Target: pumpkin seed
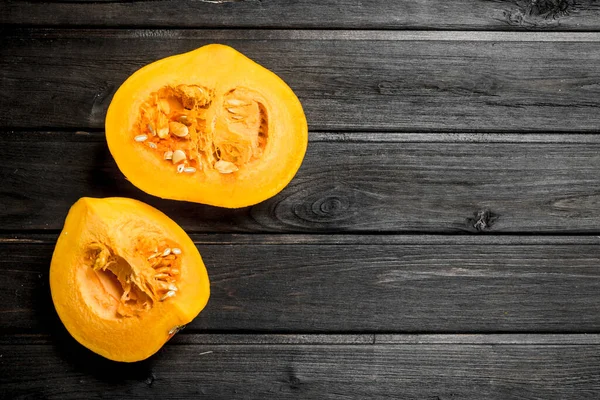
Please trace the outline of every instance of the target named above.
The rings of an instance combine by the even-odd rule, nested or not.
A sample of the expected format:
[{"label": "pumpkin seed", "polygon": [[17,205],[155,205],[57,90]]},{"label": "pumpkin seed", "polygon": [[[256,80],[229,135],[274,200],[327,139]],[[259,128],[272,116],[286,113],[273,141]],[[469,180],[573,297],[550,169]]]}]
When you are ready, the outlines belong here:
[{"label": "pumpkin seed", "polygon": [[167,127],[163,127],[158,130],[158,135],[161,139],[165,139],[169,134],[169,128]]},{"label": "pumpkin seed", "polygon": [[151,135],[156,136],[156,132],[152,126],[151,124],[147,124],[147,125],[148,130],[153,134]]},{"label": "pumpkin seed", "polygon": [[169,114],[170,112],[170,105],[167,99],[161,99],[158,104],[159,105],[159,109],[165,114]]},{"label": "pumpkin seed", "polygon": [[167,160],[171,160],[173,156],[173,151],[169,151],[171,150],[164,152],[164,159]]},{"label": "pumpkin seed", "polygon": [[177,167],[177,171],[178,173],[182,173],[184,171],[185,167],[185,165],[183,164],[179,164]]},{"label": "pumpkin seed", "polygon": [[249,106],[250,104],[241,100],[237,99],[228,99],[225,104],[228,106]]},{"label": "pumpkin seed", "polygon": [[169,274],[170,272],[170,267],[166,266],[161,266],[163,267],[155,268],[156,275],[157,274]]},{"label": "pumpkin seed", "polygon": [[177,286],[173,285],[175,284],[170,284],[168,287],[168,289],[171,291],[175,291],[175,293],[178,289]]},{"label": "pumpkin seed", "polygon": [[181,150],[178,149],[174,151],[172,155],[172,161],[174,164],[178,164],[182,161],[186,160],[187,158],[185,152]]},{"label": "pumpkin seed", "polygon": [[167,248],[163,251],[162,256],[164,257],[169,256],[167,255],[171,254],[171,249],[169,248]]},{"label": "pumpkin seed", "polygon": [[156,123],[157,129],[157,133],[160,138],[163,139],[167,138],[169,134],[169,123],[168,119],[165,115],[161,113],[162,114],[158,114]]},{"label": "pumpkin seed", "polygon": [[169,129],[170,133],[171,133],[178,137],[185,137],[189,134],[189,130],[187,126],[181,123],[177,122],[170,122],[169,125]]},{"label": "pumpkin seed", "polygon": [[169,291],[159,299],[161,300],[159,301],[163,301],[171,297],[174,297],[176,293],[175,291]]},{"label": "pumpkin seed", "polygon": [[232,173],[239,170],[239,169],[236,165],[231,162],[222,160],[218,160],[214,165],[215,169],[219,172],[223,174],[227,174]]},{"label": "pumpkin seed", "polygon": [[173,254],[177,255],[181,254],[181,249],[177,248],[173,248],[172,251]]},{"label": "pumpkin seed", "polygon": [[140,135],[135,136],[135,141],[139,142],[143,142],[147,140],[148,138],[148,136],[144,134]]},{"label": "pumpkin seed", "polygon": [[185,328],[185,325],[178,325],[169,330],[168,334],[170,335],[174,335]]},{"label": "pumpkin seed", "polygon": [[156,143],[152,142],[149,142],[148,144],[150,148],[155,149],[157,149],[157,147]]},{"label": "pumpkin seed", "polygon": [[192,167],[188,167],[184,168],[183,172],[188,173],[192,173],[196,172],[196,168]]}]

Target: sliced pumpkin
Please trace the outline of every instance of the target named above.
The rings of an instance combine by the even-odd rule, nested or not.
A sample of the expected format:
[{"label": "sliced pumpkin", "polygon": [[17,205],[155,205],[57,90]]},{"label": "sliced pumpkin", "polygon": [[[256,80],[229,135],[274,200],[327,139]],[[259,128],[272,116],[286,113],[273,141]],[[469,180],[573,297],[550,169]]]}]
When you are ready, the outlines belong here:
[{"label": "sliced pumpkin", "polygon": [[180,329],[196,317],[206,304],[210,293],[208,276],[199,252],[187,234],[172,220],[156,209],[139,201],[123,198],[108,198],[104,199],[82,198],[71,207],[55,248],[50,269],[50,283],[52,298],[59,317],[72,336],[85,347],[111,360],[130,362],[145,359],[153,354]]},{"label": "sliced pumpkin", "polygon": [[122,173],[136,186],[147,193],[164,198],[189,201],[230,208],[235,208],[256,204],[277,194],[290,182],[301,165],[307,146],[307,122],[300,102],[288,85],[273,73],[228,46],[212,44],[187,53],[159,60],[142,68],[129,77],[117,91],[109,107],[106,119],[106,137],[110,151]]}]

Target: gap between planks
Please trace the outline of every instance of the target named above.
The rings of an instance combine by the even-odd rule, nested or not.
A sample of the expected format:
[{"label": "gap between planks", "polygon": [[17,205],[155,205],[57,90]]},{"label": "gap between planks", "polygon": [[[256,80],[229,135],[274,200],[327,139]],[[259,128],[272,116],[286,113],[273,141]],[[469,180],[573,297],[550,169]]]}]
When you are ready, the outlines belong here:
[{"label": "gap between planks", "polygon": [[224,40],[303,40],[324,41],[328,40],[345,41],[450,41],[473,42],[600,42],[600,32],[560,32],[486,31],[450,31],[406,30],[393,31],[387,30],[332,30],[312,29],[292,30],[270,29],[123,29],[41,28],[29,27],[27,28],[6,28],[3,33],[3,39],[35,39],[39,38],[50,39],[86,38],[145,39],[191,39],[196,38]]},{"label": "gap between planks", "polygon": [[[169,340],[168,345],[207,345],[224,346],[237,345],[328,345],[443,345],[447,344],[458,345],[600,345],[600,334],[587,334],[583,333],[567,334],[534,334],[530,333],[514,334],[510,333],[470,334],[287,334],[221,333],[217,334],[203,333],[180,333]],[[0,337],[0,345],[30,345],[51,344],[54,340],[51,335],[39,334],[6,334]]]},{"label": "gap between planks", "polygon": [[[404,245],[454,245],[458,246],[491,245],[600,245],[600,236],[594,235],[507,235],[471,234],[451,235],[443,234],[436,235],[426,234],[324,234],[315,233],[311,234],[302,233],[294,234],[284,233],[265,234],[245,233],[239,234],[209,233],[195,234],[190,232],[189,236],[196,245],[320,245],[374,245],[378,246],[385,245],[393,246]],[[50,245],[55,243],[58,237],[58,233],[0,232],[0,245],[13,244],[31,244]]]},{"label": "gap between planks", "polygon": [[[309,131],[309,143],[326,142],[369,143],[478,143],[486,144],[491,143],[522,143],[551,144],[555,143],[574,144],[600,144],[600,134],[593,132],[586,133],[536,132],[509,132],[505,133],[469,132],[388,132],[381,131],[373,132],[358,131],[354,132],[324,131]],[[34,139],[38,141],[92,142],[105,141],[105,133],[101,131],[77,130],[62,130],[0,130],[0,142],[30,142]]]}]

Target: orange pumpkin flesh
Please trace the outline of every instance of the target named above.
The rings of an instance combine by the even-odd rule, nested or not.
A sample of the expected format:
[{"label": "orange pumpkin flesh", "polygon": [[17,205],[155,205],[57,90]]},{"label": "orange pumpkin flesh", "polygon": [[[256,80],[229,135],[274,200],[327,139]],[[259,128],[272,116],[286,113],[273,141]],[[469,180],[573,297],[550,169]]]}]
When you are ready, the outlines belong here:
[{"label": "orange pumpkin flesh", "polygon": [[128,362],[142,360],[152,355],[183,326],[196,317],[206,304],[210,293],[208,276],[199,252],[187,234],[172,220],[156,209],[136,200],[121,198],[94,199],[82,198],[73,205],[69,212],[55,248],[50,269],[50,284],[53,302],[60,318],[71,335],[84,346],[109,359]]},{"label": "orange pumpkin flesh", "polygon": [[202,47],[196,50],[157,61],[135,72],[117,91],[110,105],[106,119],[106,137],[110,151],[123,174],[136,186],[147,193],[164,198],[189,201],[224,207],[236,208],[255,204],[275,195],[289,183],[301,165],[307,146],[307,123],[300,103],[291,89],[277,76],[230,47],[215,44]]}]

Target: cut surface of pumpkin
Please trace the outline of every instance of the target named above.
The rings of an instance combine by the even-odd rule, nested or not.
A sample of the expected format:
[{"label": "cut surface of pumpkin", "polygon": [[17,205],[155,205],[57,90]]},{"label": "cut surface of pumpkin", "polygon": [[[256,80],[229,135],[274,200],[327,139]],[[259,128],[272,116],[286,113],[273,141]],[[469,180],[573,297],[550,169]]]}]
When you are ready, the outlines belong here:
[{"label": "cut surface of pumpkin", "polygon": [[197,316],[207,303],[210,292],[208,276],[199,252],[189,237],[175,222],[159,211],[139,201],[123,198],[108,198],[104,199],[82,198],[71,207],[56,245],[50,268],[50,284],[53,302],[61,320],[72,336],[87,348],[109,359],[129,362],[142,360],[152,355],[179,330]]},{"label": "cut surface of pumpkin", "polygon": [[291,89],[276,75],[228,46],[214,44],[205,46],[193,51],[163,59],[141,68],[125,81],[113,98],[106,117],[106,136],[110,151],[123,174],[136,186],[147,193],[164,198],[189,201],[224,207],[234,208],[252,205],[274,196],[288,184],[299,169],[306,151],[308,137],[306,119],[300,103]]}]

